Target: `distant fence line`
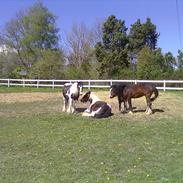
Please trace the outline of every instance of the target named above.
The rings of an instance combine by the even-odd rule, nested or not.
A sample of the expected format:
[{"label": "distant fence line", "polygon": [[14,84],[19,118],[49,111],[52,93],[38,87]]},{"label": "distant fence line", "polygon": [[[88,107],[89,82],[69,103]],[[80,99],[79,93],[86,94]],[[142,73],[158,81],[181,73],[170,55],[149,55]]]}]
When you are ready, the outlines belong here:
[{"label": "distant fence line", "polygon": [[0,85],[9,87],[12,86],[18,86],[27,87],[25,86],[34,87],[38,87],[36,88],[43,87],[53,87],[51,88],[62,87],[66,83],[70,83],[78,81],[80,81],[83,83],[83,87],[86,88],[90,89],[93,88],[109,88],[112,84],[127,83],[154,83],[157,87],[157,88],[165,91],[168,90],[183,90],[183,80],[45,80],[39,79],[41,80],[35,79],[0,79]]}]

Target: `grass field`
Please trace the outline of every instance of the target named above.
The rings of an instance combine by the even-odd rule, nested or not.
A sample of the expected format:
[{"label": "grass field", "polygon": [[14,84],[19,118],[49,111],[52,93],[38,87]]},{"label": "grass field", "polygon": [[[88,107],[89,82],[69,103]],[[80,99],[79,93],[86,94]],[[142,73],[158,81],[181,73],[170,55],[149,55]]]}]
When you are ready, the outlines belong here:
[{"label": "grass field", "polygon": [[[160,92],[160,95],[153,104],[154,114],[147,116],[144,112],[146,106],[144,98],[132,100],[135,112],[133,115],[129,114],[120,114],[118,111],[117,99],[108,99],[108,91],[95,91],[98,96],[107,101],[112,105],[114,115],[107,119],[97,119],[82,117],[81,113],[71,114],[62,113],[62,100],[60,90],[46,89],[46,93],[44,89],[22,89],[14,88],[7,89],[0,87],[0,183],[12,183],[16,182],[27,183],[84,183],[104,183],[108,182],[117,183],[183,183],[183,92]],[[78,103],[78,108],[85,108],[83,104]]]}]

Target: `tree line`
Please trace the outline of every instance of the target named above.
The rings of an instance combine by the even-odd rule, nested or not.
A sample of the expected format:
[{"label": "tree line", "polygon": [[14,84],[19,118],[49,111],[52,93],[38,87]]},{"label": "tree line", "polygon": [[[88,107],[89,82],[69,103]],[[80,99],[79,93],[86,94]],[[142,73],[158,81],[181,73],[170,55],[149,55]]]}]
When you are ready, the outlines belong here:
[{"label": "tree line", "polygon": [[156,26],[151,20],[148,16],[144,23],[139,19],[128,28],[125,26],[125,20],[118,19],[113,15],[109,16],[104,22],[97,22],[94,26],[89,28],[84,24],[74,25],[66,36],[64,43],[60,44],[64,37],[59,35],[59,30],[56,23],[57,17],[45,7],[42,2],[37,2],[26,10],[19,11],[14,18],[9,21],[0,32],[0,45],[1,49],[5,46],[5,50],[0,52],[0,78],[19,78],[50,79],[183,79],[183,54],[182,50],[178,50],[177,57],[174,57],[171,52],[163,53],[161,49],[157,45],[160,35],[157,31]]}]

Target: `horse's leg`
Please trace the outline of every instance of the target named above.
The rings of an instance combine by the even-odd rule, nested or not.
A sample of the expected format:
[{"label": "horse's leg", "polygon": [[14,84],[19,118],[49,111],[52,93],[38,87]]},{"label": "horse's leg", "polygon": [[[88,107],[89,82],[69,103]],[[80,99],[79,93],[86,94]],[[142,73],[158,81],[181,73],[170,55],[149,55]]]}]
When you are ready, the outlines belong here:
[{"label": "horse's leg", "polygon": [[125,100],[123,100],[124,104],[124,111],[122,112],[126,113],[127,109],[127,101]]},{"label": "horse's leg", "polygon": [[118,97],[119,109],[120,113],[121,111],[121,104],[122,102],[121,97]]},{"label": "horse's leg", "polygon": [[72,112],[73,114],[76,110],[76,102],[77,101],[73,100],[72,105]]},{"label": "horse's leg", "polygon": [[72,100],[73,100],[70,96],[69,98],[69,102],[68,100],[69,106],[67,110],[68,114],[69,113],[73,112],[71,111],[72,109]]},{"label": "horse's leg", "polygon": [[146,109],[145,113],[148,114],[152,114],[152,108],[151,110],[152,103],[150,97],[151,96],[146,96],[147,109]]},{"label": "horse's leg", "polygon": [[63,96],[63,107],[62,111],[65,112],[66,108],[66,100]]},{"label": "horse's leg", "polygon": [[66,112],[66,110],[68,106],[68,99],[67,99],[63,97],[63,107],[62,111],[65,112]]},{"label": "horse's leg", "polygon": [[128,98],[129,109],[129,113],[132,114],[133,114],[133,111],[131,98]]},{"label": "horse's leg", "polygon": [[75,100],[73,99],[71,99],[71,113],[74,113],[75,111]]}]

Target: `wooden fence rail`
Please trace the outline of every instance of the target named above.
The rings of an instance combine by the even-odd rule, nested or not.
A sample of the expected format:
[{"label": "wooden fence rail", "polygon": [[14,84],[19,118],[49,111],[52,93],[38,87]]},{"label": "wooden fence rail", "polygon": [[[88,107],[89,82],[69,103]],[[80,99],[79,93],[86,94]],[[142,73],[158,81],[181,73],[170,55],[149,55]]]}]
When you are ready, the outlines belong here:
[{"label": "wooden fence rail", "polygon": [[109,88],[112,84],[127,83],[154,83],[157,87],[157,88],[165,91],[168,90],[183,90],[183,80],[47,80],[23,79],[0,79],[0,85],[3,86],[11,87],[12,86],[18,86],[27,87],[25,86],[32,87],[38,87],[36,88],[43,87],[53,87],[51,88],[62,87],[66,83],[72,83],[76,81],[81,81],[83,84],[84,88],[89,88],[87,89],[96,88]]}]

